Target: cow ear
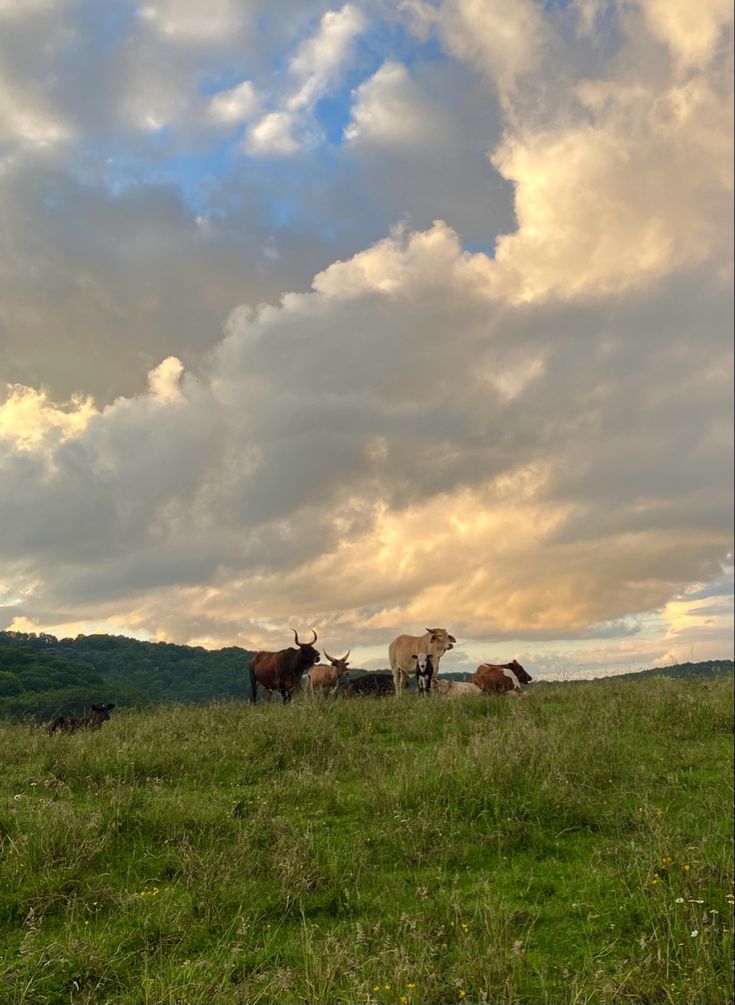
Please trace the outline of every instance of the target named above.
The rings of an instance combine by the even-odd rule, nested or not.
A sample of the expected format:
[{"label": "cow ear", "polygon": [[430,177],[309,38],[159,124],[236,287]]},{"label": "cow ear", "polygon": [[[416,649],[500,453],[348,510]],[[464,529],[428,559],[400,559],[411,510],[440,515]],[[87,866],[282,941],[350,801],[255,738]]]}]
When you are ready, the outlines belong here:
[{"label": "cow ear", "polygon": [[411,659],[413,660],[417,660],[417,654],[412,654]]},{"label": "cow ear", "polygon": [[115,703],[111,703],[106,706],[108,711],[114,708],[115,707]]}]

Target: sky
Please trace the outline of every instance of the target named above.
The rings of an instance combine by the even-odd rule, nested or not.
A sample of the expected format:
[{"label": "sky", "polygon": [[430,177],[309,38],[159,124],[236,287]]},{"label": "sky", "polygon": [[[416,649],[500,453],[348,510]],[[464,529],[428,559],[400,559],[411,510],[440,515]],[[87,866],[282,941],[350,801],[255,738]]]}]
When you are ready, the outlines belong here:
[{"label": "sky", "polygon": [[694,660],[733,658],[732,135],[733,26],[730,0],[278,0],[0,0],[0,629],[71,635],[103,632],[192,645],[280,649],[314,626],[322,650],[369,668],[385,667],[392,637],[444,626],[458,638],[442,669],[469,672],[480,662],[517,659],[538,679],[588,677]]}]

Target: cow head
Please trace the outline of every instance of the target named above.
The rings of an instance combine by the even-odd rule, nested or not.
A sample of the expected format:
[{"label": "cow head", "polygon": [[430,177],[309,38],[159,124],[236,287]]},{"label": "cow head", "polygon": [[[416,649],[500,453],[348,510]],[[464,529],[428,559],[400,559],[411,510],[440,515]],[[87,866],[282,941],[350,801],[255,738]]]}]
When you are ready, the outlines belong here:
[{"label": "cow head", "polygon": [[527,672],[515,658],[508,664],[508,668],[514,673],[518,680],[519,684],[525,684],[530,683],[533,679],[531,675],[527,673]]},{"label": "cow head", "polygon": [[89,724],[91,728],[99,728],[104,721],[108,721],[110,718],[109,712],[116,706],[113,702],[106,705],[101,703],[91,704],[92,711],[89,717]]},{"label": "cow head", "polygon": [[302,674],[319,662],[320,656],[319,651],[314,648],[314,644],[317,640],[317,633],[312,628],[313,636],[314,636],[310,643],[303,643],[299,641],[297,630],[292,628],[295,638],[296,645],[299,647],[300,653],[299,663]]},{"label": "cow head", "polygon": [[336,671],[339,678],[348,672],[349,663],[348,658],[351,651],[349,649],[343,658],[339,659],[331,657],[325,650],[324,655],[325,657]]},{"label": "cow head", "polygon": [[457,641],[455,637],[442,628],[427,628],[426,631],[430,636],[430,643],[437,656],[441,656],[445,652],[452,649]]}]

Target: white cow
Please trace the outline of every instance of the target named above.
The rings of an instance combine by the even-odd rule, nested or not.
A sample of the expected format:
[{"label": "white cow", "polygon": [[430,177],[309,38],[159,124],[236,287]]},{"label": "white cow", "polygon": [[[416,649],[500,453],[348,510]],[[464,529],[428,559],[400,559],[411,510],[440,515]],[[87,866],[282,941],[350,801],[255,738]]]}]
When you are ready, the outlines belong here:
[{"label": "white cow", "polygon": [[481,689],[476,685],[470,682],[450,680],[434,680],[433,684],[435,692],[438,696],[450,698],[471,697],[481,697],[483,693]]}]

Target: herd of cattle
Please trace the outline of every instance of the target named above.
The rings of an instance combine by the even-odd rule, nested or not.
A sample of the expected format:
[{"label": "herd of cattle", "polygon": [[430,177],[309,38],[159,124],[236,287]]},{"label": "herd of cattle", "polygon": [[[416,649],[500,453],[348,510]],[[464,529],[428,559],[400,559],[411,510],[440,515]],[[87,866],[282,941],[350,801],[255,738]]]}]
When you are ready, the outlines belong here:
[{"label": "herd of cattle", "polygon": [[415,677],[420,695],[445,697],[478,696],[489,693],[521,692],[521,686],[533,680],[516,659],[504,664],[481,663],[468,681],[440,680],[439,675],[441,657],[455,646],[457,639],[443,628],[430,628],[421,636],[399,635],[389,646],[390,673],[368,672],[354,679],[344,680],[348,671],[350,650],[341,658],[334,658],[324,651],[328,664],[319,664],[320,652],[314,648],[318,634],[312,629],[313,639],[309,642],[300,642],[296,629],[292,629],[297,648],[290,647],[276,652],[257,652],[250,663],[251,702],[255,704],[259,685],[264,689],[269,701],[274,691],[278,691],[286,703],[305,678],[307,691],[311,697],[318,694],[375,695],[394,693],[397,697],[401,696],[409,679]]},{"label": "herd of cattle", "polygon": [[[305,677],[309,696],[320,694],[368,695],[377,696],[391,694],[401,697],[409,679],[415,677],[420,695],[446,697],[479,696],[490,693],[521,693],[521,686],[533,679],[515,659],[505,664],[481,663],[468,681],[439,680],[440,661],[444,653],[452,649],[457,640],[444,629],[432,628],[422,636],[399,635],[389,646],[390,672],[366,672],[354,679],[344,680],[348,671],[350,650],[341,658],[334,658],[324,651],[328,664],[319,664],[320,652],[314,648],[318,634],[313,630],[313,639],[307,643],[299,641],[297,630],[293,629],[297,649],[291,647],[275,652],[257,652],[250,663],[251,702],[256,703],[258,687],[264,688],[269,701],[274,691],[279,692],[285,702],[289,702]],[[57,716],[47,725],[48,732],[72,733],[85,729],[99,729],[104,721],[109,720],[114,704],[92,704],[90,714],[80,718]]]}]

